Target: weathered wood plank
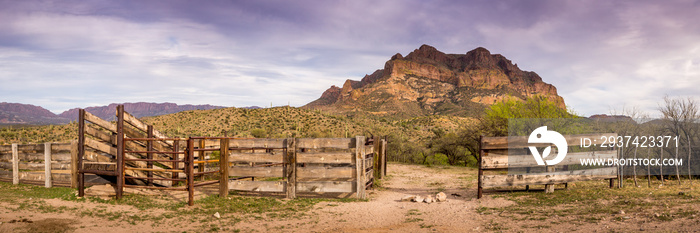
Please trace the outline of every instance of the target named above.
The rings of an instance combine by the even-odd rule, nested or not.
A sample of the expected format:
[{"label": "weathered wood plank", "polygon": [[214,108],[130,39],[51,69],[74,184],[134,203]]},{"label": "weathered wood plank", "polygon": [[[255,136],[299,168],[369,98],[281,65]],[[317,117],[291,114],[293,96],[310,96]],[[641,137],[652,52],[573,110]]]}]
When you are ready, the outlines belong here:
[{"label": "weathered wood plank", "polygon": [[536,185],[553,184],[592,180],[616,178],[617,171],[617,167],[606,167],[608,168],[603,168],[583,170],[567,171],[561,172],[553,172],[534,174],[523,174],[501,175],[483,175],[481,179],[482,187],[496,187],[515,186]]},{"label": "weathered wood plank", "polygon": [[[484,156],[482,159],[482,169],[500,169],[518,167],[529,167],[538,166],[532,155],[498,155],[492,154],[489,156]],[[601,151],[577,152],[567,153],[566,158],[556,165],[569,165],[580,164],[580,159],[600,159],[617,158],[617,151],[613,150],[611,151]]]},{"label": "weathered wood plank", "polygon": [[19,184],[19,164],[18,145],[16,144],[12,144],[12,170],[13,176],[12,174],[13,184]]},{"label": "weathered wood plank", "polygon": [[12,150],[12,146],[11,144],[9,145],[0,145],[0,155],[9,154],[11,155]]},{"label": "weathered wood plank", "polygon": [[84,163],[83,161],[83,170],[91,170],[110,171],[115,171],[116,169],[116,163],[112,162],[89,162],[85,161]]},{"label": "weathered wood plank", "polygon": [[[143,122],[134,116],[127,112],[124,112],[124,121],[129,124],[140,130],[144,132],[144,133],[148,131],[148,125]],[[153,135],[157,138],[166,138],[166,136],[158,131],[154,129],[153,131]]]},{"label": "weathered wood plank", "polygon": [[[18,165],[19,170],[43,171],[45,170],[46,164],[44,163],[29,163],[19,162]],[[51,170],[66,170],[71,168],[70,163],[63,163],[51,162],[49,165]],[[11,170],[14,163],[10,162],[0,162],[0,169],[4,169]]]},{"label": "weathered wood plank", "polygon": [[43,153],[44,149],[44,144],[19,144],[17,145],[18,151],[28,152],[27,153],[33,152],[38,153]]},{"label": "weathered wood plank", "polygon": [[85,112],[85,120],[86,120],[103,128],[115,133],[117,132],[117,128],[116,125],[106,121],[86,111]]},{"label": "weathered wood plank", "polygon": [[52,141],[51,147],[52,153],[67,152],[69,152],[71,149],[71,143],[53,143]]},{"label": "weathered wood plank", "polygon": [[117,152],[117,148],[111,146],[111,145],[86,137],[85,140],[85,144],[86,146],[91,148],[111,155],[116,156]]},{"label": "weathered wood plank", "polygon": [[44,181],[44,187],[49,188],[51,188],[51,142],[46,142],[48,143],[44,143],[44,175],[46,178]]},{"label": "weathered wood plank", "polygon": [[311,149],[326,148],[335,148],[344,149],[355,148],[355,138],[298,138],[297,141],[297,148],[307,148]]},{"label": "weathered wood plank", "polygon": [[99,129],[96,126],[87,124],[85,128],[85,133],[103,142],[111,144],[116,144],[116,136],[111,133],[106,132]]},{"label": "weathered wood plank", "polygon": [[347,151],[349,152],[321,152],[303,153],[299,153],[297,159],[297,163],[314,163],[335,164],[342,164],[344,163],[353,164],[354,160],[353,159],[354,153]]},{"label": "weathered wood plank", "polygon": [[304,181],[306,182],[299,181],[296,186],[297,192],[304,192],[327,193],[353,193],[355,189],[355,182],[351,181]]},{"label": "weathered wood plank", "polygon": [[364,167],[365,169],[373,167],[373,158],[371,157],[364,159]]},{"label": "weathered wood plank", "polygon": [[355,168],[351,167],[334,167],[312,166],[308,166],[304,167],[296,167],[297,173],[297,179],[316,178],[354,178]]},{"label": "weathered wood plank", "polygon": [[355,154],[354,158],[355,162],[355,173],[354,175],[356,183],[355,188],[356,198],[365,198],[364,185],[362,178],[362,176],[364,173],[362,163],[364,157],[363,144],[364,146],[365,136],[356,136],[355,141]]},{"label": "weathered wood plank", "polygon": [[287,138],[285,141],[286,151],[284,159],[285,164],[283,167],[283,173],[285,177],[287,182],[285,188],[285,193],[287,198],[292,199],[296,198],[296,194],[297,170],[297,161],[298,157],[297,150],[297,138]]},{"label": "weathered wood plank", "polygon": [[71,156],[70,151],[66,152],[57,153],[53,153],[56,151],[52,151],[51,158],[52,161],[58,161],[62,162],[67,161],[71,161]]},{"label": "weathered wood plank", "polygon": [[228,182],[228,186],[229,190],[247,191],[264,192],[284,192],[285,187],[287,182],[285,181],[255,181],[237,180],[233,180]]},{"label": "weathered wood plank", "polygon": [[95,150],[94,152],[92,149],[86,148],[85,153],[84,159],[85,161],[102,162],[115,162],[115,157],[111,155],[107,155]]},{"label": "weathered wood plank", "polygon": [[72,142],[71,140],[71,148],[70,155],[71,161],[70,159],[71,169],[71,188],[77,188],[78,186],[78,174],[79,176],[78,169],[78,154],[79,156],[78,149],[78,142],[77,140],[73,140]]},{"label": "weathered wood plank", "polygon": [[229,162],[243,162],[264,163],[279,163],[283,162],[284,158],[283,152],[276,152],[274,153],[230,153]]},{"label": "weathered wood plank", "polygon": [[[45,180],[45,173],[40,171],[29,171],[25,172],[19,172],[17,176],[18,178],[18,183],[25,183],[33,181],[39,181],[37,182],[32,182],[32,184],[37,184],[37,183]],[[70,173],[60,173],[52,171],[51,177],[52,183],[57,182],[70,182]],[[11,172],[9,171],[0,170],[0,177],[8,177]]]},{"label": "weathered wood plank", "polygon": [[229,176],[243,176],[264,177],[284,177],[283,167],[259,167],[237,166],[230,166],[229,169]]},{"label": "weathered wood plank", "polygon": [[123,117],[124,115],[124,122],[125,122],[139,130],[140,130],[145,133],[146,132],[148,131],[148,125],[144,123],[139,120],[134,116],[127,112],[124,112]]},{"label": "weathered wood plank", "polygon": [[285,139],[267,139],[262,138],[258,139],[230,139],[229,144],[232,150],[236,148],[285,148]]},{"label": "weathered wood plank", "polygon": [[[537,146],[546,146],[550,144],[528,144],[528,136],[513,136],[511,137],[483,137],[482,145],[482,149],[486,150],[495,149],[522,148],[534,145]],[[617,136],[617,134],[611,133],[599,133],[597,134],[590,134],[568,135],[563,135],[567,142],[568,146],[579,146],[581,138],[598,139],[592,143],[595,145],[602,143],[604,141],[599,139],[602,137]]]}]

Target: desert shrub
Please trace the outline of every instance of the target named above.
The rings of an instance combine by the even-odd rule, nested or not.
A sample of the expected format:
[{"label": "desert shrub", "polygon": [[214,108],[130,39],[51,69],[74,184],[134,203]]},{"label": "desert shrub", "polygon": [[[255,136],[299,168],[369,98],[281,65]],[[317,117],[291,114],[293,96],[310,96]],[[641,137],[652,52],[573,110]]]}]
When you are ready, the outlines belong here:
[{"label": "desert shrub", "polygon": [[266,138],[268,134],[267,133],[264,129],[261,129],[258,128],[251,130],[250,133],[253,137],[258,138]]}]

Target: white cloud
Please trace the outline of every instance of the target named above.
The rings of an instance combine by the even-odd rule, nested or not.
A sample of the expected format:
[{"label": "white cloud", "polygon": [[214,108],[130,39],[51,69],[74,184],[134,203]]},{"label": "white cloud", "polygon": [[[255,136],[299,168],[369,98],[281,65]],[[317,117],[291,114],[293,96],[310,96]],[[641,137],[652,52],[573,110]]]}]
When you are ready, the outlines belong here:
[{"label": "white cloud", "polygon": [[23,1],[10,4],[0,11],[0,97],[3,101],[41,105],[55,112],[70,108],[129,101],[169,102],[234,106],[291,104],[297,107],[318,98],[329,85],[342,85],[345,79],[358,79],[384,66],[384,62],[397,52],[405,55],[422,44],[430,44],[447,53],[464,53],[479,46],[504,55],[525,70],[536,71],[546,82],[554,84],[570,106],[584,115],[607,112],[613,106],[636,106],[653,112],[664,94],[699,96],[695,87],[700,86],[700,32],[698,7],[691,2],[618,1],[614,2],[547,1],[534,2],[504,1],[498,3],[449,1],[315,2],[219,2],[208,5],[184,1],[165,4],[157,2],[122,3],[112,1],[34,4]]}]

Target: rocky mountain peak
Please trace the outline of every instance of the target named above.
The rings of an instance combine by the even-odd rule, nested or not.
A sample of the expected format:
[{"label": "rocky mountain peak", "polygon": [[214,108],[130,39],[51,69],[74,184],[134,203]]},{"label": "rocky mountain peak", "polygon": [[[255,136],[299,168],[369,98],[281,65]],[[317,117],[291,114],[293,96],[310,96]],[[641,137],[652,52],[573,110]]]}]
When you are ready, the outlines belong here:
[{"label": "rocky mountain peak", "polygon": [[[412,107],[411,114],[439,114],[445,111],[436,111],[440,109],[449,109],[453,112],[475,112],[465,109],[481,105],[485,106],[507,98],[524,99],[529,96],[543,95],[565,108],[564,100],[558,95],[555,87],[546,83],[534,72],[521,70],[512,62],[500,54],[493,54],[485,48],[479,47],[464,54],[446,54],[429,45],[423,45],[404,57],[397,53],[386,62],[384,68],[364,77],[359,81],[347,80],[341,88],[333,87],[325,92],[333,93],[339,90],[340,93],[335,100],[325,98],[332,96],[324,94],[321,98],[306,105],[308,107],[347,110],[369,108],[363,110],[389,113],[388,109],[401,109],[406,107],[398,105],[419,105]],[[385,103],[391,103],[395,106],[389,106]]]}]

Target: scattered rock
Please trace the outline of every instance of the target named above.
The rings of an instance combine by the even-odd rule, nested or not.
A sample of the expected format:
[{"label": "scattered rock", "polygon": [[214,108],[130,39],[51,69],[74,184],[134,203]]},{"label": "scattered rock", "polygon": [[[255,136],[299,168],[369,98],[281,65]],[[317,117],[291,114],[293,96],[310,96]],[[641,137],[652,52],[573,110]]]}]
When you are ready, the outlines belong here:
[{"label": "scattered rock", "polygon": [[416,195],[413,200],[415,202],[423,202],[424,200],[424,198],[419,195]]},{"label": "scattered rock", "polygon": [[443,192],[438,192],[440,193],[436,194],[436,201],[441,202],[442,202],[446,201],[447,197],[445,193]]},{"label": "scattered rock", "polygon": [[415,199],[416,196],[414,195],[408,195],[401,198],[402,203],[403,202],[412,201],[414,199]]},{"label": "scattered rock", "polygon": [[217,212],[212,216],[218,219],[222,218],[221,217],[219,213],[220,212]]},{"label": "scattered rock", "polygon": [[658,217],[662,216],[658,213],[654,213],[654,216],[658,218]]},{"label": "scattered rock", "polygon": [[424,200],[425,203],[430,203],[434,202],[434,200],[432,196],[430,195],[428,195]]},{"label": "scattered rock", "polygon": [[626,213],[622,210],[621,210],[617,213],[623,215]]},{"label": "scattered rock", "polygon": [[683,192],[680,192],[677,194],[682,196],[686,194]]},{"label": "scattered rock", "polygon": [[452,196],[461,197],[461,195],[456,193],[451,194]]}]

